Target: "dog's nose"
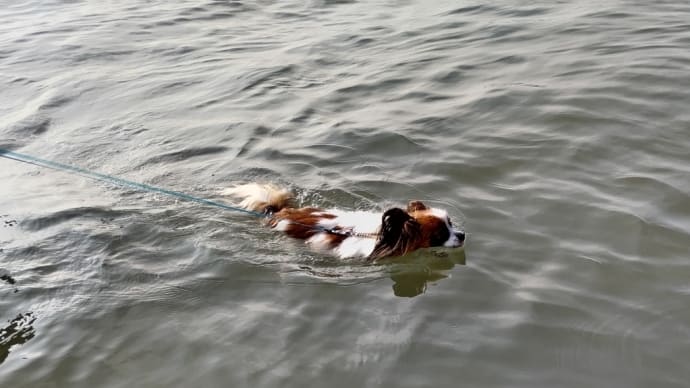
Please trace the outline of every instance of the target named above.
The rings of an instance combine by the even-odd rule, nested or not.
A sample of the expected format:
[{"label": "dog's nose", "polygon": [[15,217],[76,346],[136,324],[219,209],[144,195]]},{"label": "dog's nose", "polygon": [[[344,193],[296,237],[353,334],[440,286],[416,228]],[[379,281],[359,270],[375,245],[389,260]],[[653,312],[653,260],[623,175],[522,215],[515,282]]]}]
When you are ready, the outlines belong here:
[{"label": "dog's nose", "polygon": [[465,238],[465,233],[460,231],[456,232],[455,233],[455,234],[457,238],[460,242],[464,242]]}]

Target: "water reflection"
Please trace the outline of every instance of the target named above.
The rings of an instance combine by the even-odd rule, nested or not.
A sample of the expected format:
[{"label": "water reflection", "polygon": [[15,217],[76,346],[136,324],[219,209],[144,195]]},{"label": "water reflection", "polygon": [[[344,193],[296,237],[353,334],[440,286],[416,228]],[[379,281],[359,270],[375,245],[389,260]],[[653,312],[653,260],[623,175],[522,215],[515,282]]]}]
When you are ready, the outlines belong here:
[{"label": "water reflection", "polygon": [[423,294],[427,289],[427,285],[449,277],[449,272],[457,265],[465,265],[466,257],[464,248],[460,249],[433,249],[420,250],[406,256],[380,260],[375,263],[358,262],[345,265],[341,262],[335,262],[326,258],[316,266],[314,263],[297,265],[297,271],[301,274],[327,282],[335,282],[349,285],[384,279],[389,277],[393,282],[392,288],[395,296],[402,297],[413,297]]},{"label": "water reflection", "polygon": [[36,319],[35,315],[30,312],[24,314],[20,314],[12,320],[11,320],[7,326],[0,329],[0,365],[6,360],[9,355],[11,348],[16,345],[21,345],[32,339],[35,335],[35,331],[33,325]]},{"label": "water reflection", "polygon": [[428,284],[439,281],[449,276],[448,273],[456,265],[465,265],[466,258],[464,249],[456,249],[454,250],[436,250],[424,251],[407,256],[400,261],[392,264],[392,270],[390,276],[394,283],[392,287],[395,296],[402,297],[414,297],[422,294],[426,292]]}]

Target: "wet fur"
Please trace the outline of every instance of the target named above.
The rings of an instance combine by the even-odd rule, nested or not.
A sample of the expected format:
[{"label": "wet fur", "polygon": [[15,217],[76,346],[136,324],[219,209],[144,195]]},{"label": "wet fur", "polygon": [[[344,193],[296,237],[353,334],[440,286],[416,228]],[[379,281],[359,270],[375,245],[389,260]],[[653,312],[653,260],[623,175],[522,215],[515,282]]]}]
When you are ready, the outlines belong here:
[{"label": "wet fur", "polygon": [[[250,183],[225,190],[223,194],[232,196],[241,200],[240,206],[250,210],[267,213],[269,226],[292,237],[305,240],[315,247],[333,251],[342,258],[363,254],[370,260],[376,260],[384,257],[405,255],[415,250],[432,246],[461,246],[464,239],[464,233],[456,231],[450,227],[449,220],[442,220],[446,212],[426,207],[421,201],[411,201],[405,210],[396,207],[386,211],[378,218],[375,214],[366,212],[347,212],[334,209],[328,210],[311,207],[298,208],[292,207],[293,197],[289,191],[272,186]],[[346,233],[356,227],[365,229],[358,232],[375,232],[375,240],[371,237],[360,237]],[[454,245],[447,245],[454,237],[456,240]],[[326,229],[334,231],[326,233]]]},{"label": "wet fur", "polygon": [[393,208],[385,212],[382,217],[381,234],[377,242],[373,252],[369,256],[370,259],[377,259],[389,256],[401,256],[420,248],[421,232],[421,225],[407,213],[399,208]]}]

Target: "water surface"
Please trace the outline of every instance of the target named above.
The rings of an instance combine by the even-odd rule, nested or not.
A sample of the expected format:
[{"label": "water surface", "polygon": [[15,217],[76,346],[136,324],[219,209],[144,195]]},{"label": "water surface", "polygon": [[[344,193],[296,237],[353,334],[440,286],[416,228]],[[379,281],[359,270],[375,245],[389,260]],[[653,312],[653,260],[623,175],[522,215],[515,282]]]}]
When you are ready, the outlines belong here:
[{"label": "water surface", "polygon": [[454,387],[687,387],[690,376],[689,244],[690,212],[690,6],[687,2],[591,1],[534,2],[380,1],[52,1],[11,2],[0,8],[0,147],[215,200],[220,189],[239,182],[267,181],[293,188],[302,204],[350,209],[381,209],[417,198],[444,208],[470,233],[464,251],[424,251],[399,260],[372,265],[357,260],[341,261],[308,251],[303,244],[262,228],[256,219],[0,158],[0,387],[306,387]]}]

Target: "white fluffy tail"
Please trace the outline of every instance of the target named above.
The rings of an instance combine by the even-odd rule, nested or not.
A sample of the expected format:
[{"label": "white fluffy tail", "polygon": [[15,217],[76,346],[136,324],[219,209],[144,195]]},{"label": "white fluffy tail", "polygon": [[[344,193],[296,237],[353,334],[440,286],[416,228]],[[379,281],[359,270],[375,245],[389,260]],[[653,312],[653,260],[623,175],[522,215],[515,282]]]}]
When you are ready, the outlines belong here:
[{"label": "white fluffy tail", "polygon": [[239,205],[246,209],[259,212],[277,212],[290,204],[293,196],[288,190],[279,188],[270,184],[249,183],[232,187],[222,191],[222,195],[227,195],[241,200]]}]

